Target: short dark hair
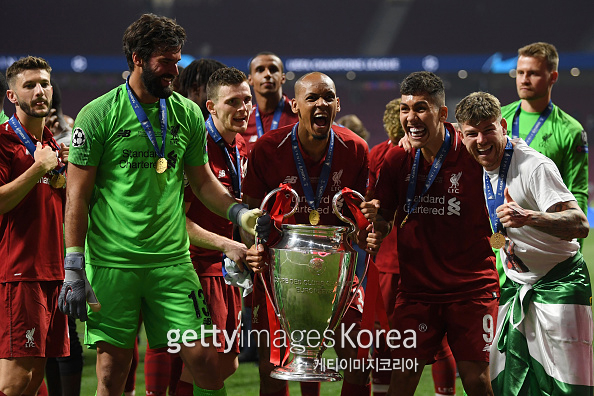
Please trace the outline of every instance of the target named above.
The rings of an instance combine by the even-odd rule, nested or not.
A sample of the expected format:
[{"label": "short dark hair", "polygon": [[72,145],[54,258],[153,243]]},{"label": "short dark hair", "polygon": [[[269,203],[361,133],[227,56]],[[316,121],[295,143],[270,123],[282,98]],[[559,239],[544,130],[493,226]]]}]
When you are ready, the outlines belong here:
[{"label": "short dark hair", "polygon": [[445,91],[443,81],[435,73],[424,71],[416,72],[410,74],[404,79],[400,85],[400,89],[401,95],[419,95],[426,94],[430,95],[433,100],[433,104],[440,106],[445,106]]},{"label": "short dark hair", "polygon": [[276,57],[280,60],[281,72],[282,73],[284,73],[284,65],[281,58],[279,56],[272,52],[268,51],[263,51],[256,54],[256,55],[249,59],[248,64],[248,73],[251,74],[251,69],[252,63],[255,58],[259,56],[272,56]]},{"label": "short dark hair", "polygon": [[194,84],[199,87],[207,84],[210,77],[216,70],[226,67],[224,64],[214,59],[203,58],[201,59],[192,61],[182,72],[179,76],[180,89],[179,93],[186,97],[187,97],[190,90]]},{"label": "short dark hair", "polygon": [[148,61],[153,54],[157,52],[164,52],[178,49],[180,51],[186,40],[186,31],[172,19],[162,16],[158,16],[154,14],[143,14],[139,19],[131,24],[126,30],[123,36],[123,49],[131,72],[134,68],[132,56],[136,52],[143,61]]},{"label": "short dark hair", "polygon": [[21,73],[26,70],[38,70],[40,69],[45,70],[49,73],[51,73],[51,68],[45,59],[39,57],[30,56],[21,58],[13,63],[7,68],[6,73],[6,79],[9,87],[13,90],[17,75]]},{"label": "short dark hair", "polygon": [[541,58],[545,60],[547,64],[548,69],[550,72],[557,71],[558,67],[559,59],[558,53],[554,45],[544,42],[536,42],[531,44],[530,44],[523,47],[518,50],[518,56],[533,57]]},{"label": "short dark hair", "polygon": [[500,102],[496,97],[488,93],[482,92],[474,92],[462,99],[456,106],[455,115],[457,122],[460,124],[474,125],[475,126],[484,121],[489,120],[500,120],[502,115]]},{"label": "short dark hair", "polygon": [[225,67],[217,70],[211,75],[208,81],[206,88],[206,92],[208,100],[216,101],[218,98],[218,93],[219,87],[224,86],[231,86],[240,84],[247,80],[247,76],[241,71],[233,67]]}]

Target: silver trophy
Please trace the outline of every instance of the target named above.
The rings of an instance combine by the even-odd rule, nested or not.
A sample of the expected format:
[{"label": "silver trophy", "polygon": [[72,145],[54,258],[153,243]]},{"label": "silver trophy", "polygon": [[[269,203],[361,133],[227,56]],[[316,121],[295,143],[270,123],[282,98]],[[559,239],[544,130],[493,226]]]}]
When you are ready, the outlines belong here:
[{"label": "silver trophy", "polygon": [[[270,248],[270,259],[267,272],[261,273],[262,281],[286,336],[290,343],[290,349],[294,359],[287,365],[275,368],[270,377],[283,380],[300,381],[338,381],[343,379],[337,371],[325,368],[322,363],[322,355],[329,343],[328,337],[334,333],[356,293],[353,289],[357,259],[357,254],[352,247],[347,237],[358,230],[356,225],[340,213],[336,204],[342,195],[341,191],[334,196],[332,204],[334,212],[347,226],[283,225],[281,240]],[[263,201],[261,207],[264,210],[267,200],[281,188],[270,191]],[[272,284],[272,290],[268,290],[264,277]],[[291,212],[284,217],[292,215],[296,209],[297,203]],[[299,202],[296,192],[291,190],[296,199],[295,202]],[[361,200],[365,200],[359,193],[354,192]]]}]

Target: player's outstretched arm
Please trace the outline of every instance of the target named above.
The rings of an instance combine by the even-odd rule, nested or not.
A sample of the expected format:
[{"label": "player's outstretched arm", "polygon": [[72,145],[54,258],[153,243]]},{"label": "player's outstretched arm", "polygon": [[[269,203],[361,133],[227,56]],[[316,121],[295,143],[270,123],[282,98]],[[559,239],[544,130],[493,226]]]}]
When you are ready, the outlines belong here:
[{"label": "player's outstretched arm", "polygon": [[[214,233],[202,227],[186,216],[186,227],[190,242],[193,246],[201,247],[206,249],[219,251],[225,254],[230,259],[235,262],[243,269],[247,248],[243,243],[235,241],[229,238]],[[186,203],[186,212],[189,210],[191,203]]]},{"label": "player's outstretched arm", "polygon": [[535,211],[522,208],[513,200],[506,187],[505,196],[507,202],[497,208],[497,215],[504,227],[509,228],[518,228],[524,226],[531,226],[550,235],[566,240],[571,240],[575,238],[587,238],[589,231],[589,224],[585,215],[578,205],[576,201],[559,202],[548,208],[546,212]]},{"label": "player's outstretched arm", "polygon": [[186,166],[185,171],[191,187],[194,193],[205,205],[212,212],[222,217],[229,219],[235,224],[240,226],[251,234],[255,235],[256,220],[261,214],[260,209],[248,209],[247,205],[239,203],[235,200],[227,190],[216,178],[207,164],[199,166]]}]

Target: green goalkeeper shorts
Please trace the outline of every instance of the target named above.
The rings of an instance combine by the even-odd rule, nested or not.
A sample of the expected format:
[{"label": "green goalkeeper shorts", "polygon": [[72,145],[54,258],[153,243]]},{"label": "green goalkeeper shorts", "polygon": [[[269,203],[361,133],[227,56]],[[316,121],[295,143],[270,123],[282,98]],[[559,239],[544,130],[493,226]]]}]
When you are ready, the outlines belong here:
[{"label": "green goalkeeper shorts", "polygon": [[212,336],[212,321],[198,277],[191,263],[163,267],[122,269],[86,264],[86,270],[89,281],[101,305],[100,312],[87,311],[89,317],[85,327],[85,344],[94,349],[97,342],[103,341],[120,348],[130,349],[134,347],[141,316],[145,327],[147,338],[151,348],[157,348],[182,342],[182,336],[185,343]]}]

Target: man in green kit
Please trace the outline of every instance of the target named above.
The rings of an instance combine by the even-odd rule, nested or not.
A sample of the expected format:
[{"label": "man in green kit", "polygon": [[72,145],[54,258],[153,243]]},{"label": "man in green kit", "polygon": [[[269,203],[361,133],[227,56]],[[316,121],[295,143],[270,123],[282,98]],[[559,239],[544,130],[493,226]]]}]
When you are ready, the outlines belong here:
[{"label": "man in green kit", "polygon": [[519,100],[502,107],[502,116],[506,119],[508,135],[521,138],[531,147],[551,159],[558,168],[567,187],[575,197],[581,209],[587,214],[588,198],[588,153],[587,134],[579,122],[551,102],[552,88],[559,76],[558,70],[559,58],[556,48],[551,44],[543,42],[535,42],[519,49],[516,71],[516,84]]},{"label": "man in green kit", "polygon": [[[208,162],[204,121],[198,105],[172,91],[171,83],[178,72],[177,66],[186,37],[184,29],[171,19],[146,13],[127,28],[123,38],[123,45],[130,71],[128,81],[83,107],[76,120],[72,137],[65,219],[66,256],[64,285],[60,294],[60,310],[86,321],[85,343],[97,351],[98,396],[121,396],[130,364],[141,310],[149,344],[155,348],[166,346],[181,348],[180,354],[195,382],[194,395],[226,395],[224,384],[219,372],[217,352],[212,342],[212,322],[199,281],[190,258],[183,202],[184,172],[193,191],[211,211],[232,221],[253,234],[259,210],[250,210],[237,202],[212,174]],[[86,300],[92,309],[87,309]]]}]

